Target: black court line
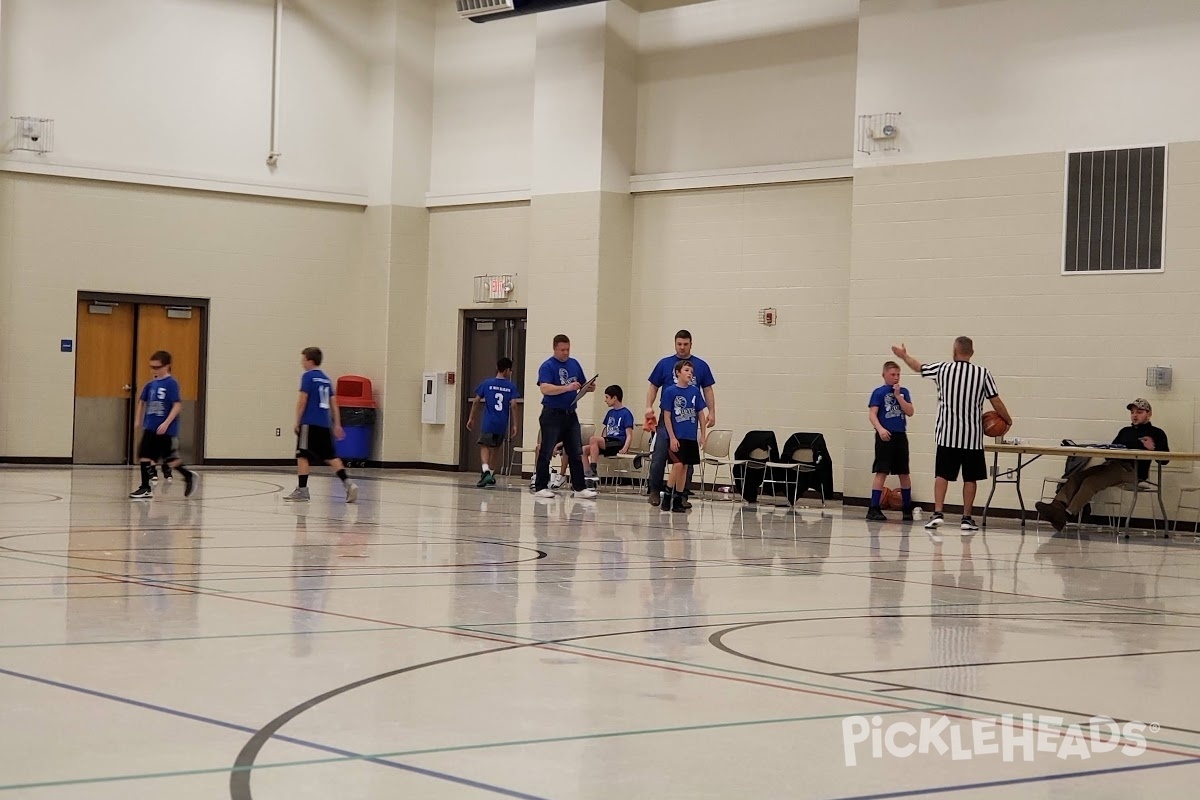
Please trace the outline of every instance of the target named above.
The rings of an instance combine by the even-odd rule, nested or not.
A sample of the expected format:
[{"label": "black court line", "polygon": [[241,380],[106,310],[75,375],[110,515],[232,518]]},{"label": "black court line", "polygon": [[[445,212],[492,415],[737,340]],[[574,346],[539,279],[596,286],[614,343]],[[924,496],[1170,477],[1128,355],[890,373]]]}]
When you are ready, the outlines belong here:
[{"label": "black court line", "polygon": [[[630,636],[713,627],[712,623],[664,628],[659,627],[576,636],[547,640],[536,640],[512,643],[496,637],[490,641],[504,642],[501,646],[437,659],[370,676],[328,691],[303,702],[282,713],[258,731],[240,751],[231,769],[230,786],[231,800],[253,800],[250,784],[250,777],[259,753],[270,739],[279,738],[278,731],[290,721],[324,702],[350,691],[393,677],[478,657],[525,649],[546,648],[555,651],[555,646],[612,637]],[[647,662],[643,656],[607,655],[566,650],[573,655],[749,684],[861,702],[870,705],[874,704],[869,695],[856,696],[796,686],[787,686],[718,673],[702,672],[655,660]],[[941,707],[922,701],[909,701],[921,707],[882,703],[887,707],[920,713]]]},{"label": "black court line", "polygon": [[[539,797],[437,771],[345,750],[289,736],[277,736],[280,741],[344,757],[366,761],[424,776],[458,784],[521,800],[545,800]],[[256,733],[253,728],[230,722],[95,690],[42,677],[13,671],[0,667],[0,674],[143,709],[250,734]]]},{"label": "black court line", "polygon": [[[887,669],[863,670],[831,673],[841,677],[893,673],[902,673],[953,668],[984,667],[1083,661],[1135,657],[1141,657],[1200,653],[1200,648],[1109,654],[1033,659],[958,663],[950,665],[933,665]],[[1023,616],[1019,618],[1036,620],[1036,617]],[[1089,620],[1078,620],[1083,623]]]},{"label": "black court line", "polygon": [[[903,691],[916,691],[933,693],[939,695],[992,703],[1002,706],[1030,708],[1071,715],[1083,719],[1087,719],[1097,715],[1074,710],[1013,701],[1009,699],[962,693],[869,678],[846,673],[834,673],[770,660],[739,651],[724,643],[724,638],[728,635],[745,630],[769,625],[786,624],[790,620],[770,620],[740,624],[714,632],[709,638],[710,645],[727,654],[744,660],[794,671],[887,686],[886,692]],[[1160,723],[1160,728],[1200,736],[1200,730],[1165,724]],[[936,615],[895,614],[879,616],[890,617],[927,619]],[[982,615],[954,614],[952,619],[979,619]],[[941,668],[947,670],[956,669],[958,665],[947,664]],[[1137,624],[1130,622],[1112,621],[1114,625]],[[810,622],[818,620],[796,619],[789,622]],[[1115,720],[1123,723],[1135,720]]]}]

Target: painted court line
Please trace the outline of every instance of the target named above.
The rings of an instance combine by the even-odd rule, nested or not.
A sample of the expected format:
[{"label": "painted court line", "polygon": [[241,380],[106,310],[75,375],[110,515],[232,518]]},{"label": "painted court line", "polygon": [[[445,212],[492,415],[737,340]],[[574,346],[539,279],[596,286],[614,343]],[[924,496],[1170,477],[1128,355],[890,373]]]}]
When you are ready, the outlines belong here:
[{"label": "painted court line", "polygon": [[[500,748],[544,745],[615,738],[704,731],[839,719],[846,714],[836,714],[764,719],[594,733],[530,739],[502,741],[368,754],[360,756],[346,756],[256,764],[249,767],[227,766],[148,773],[138,773],[5,785],[0,785],[0,791],[139,780],[172,778],[197,775],[336,764],[369,759],[394,758]],[[904,711],[878,711],[879,715],[900,714]]]},{"label": "painted court line", "polygon": [[[123,704],[252,735],[256,733],[255,729],[246,726],[125,697],[37,676],[25,674],[0,667],[0,674]],[[424,776],[463,785],[522,800],[546,800],[539,797],[449,774],[416,766],[369,756],[284,735],[276,735],[277,740],[337,755],[350,759],[366,761]]]},{"label": "painted court line", "polygon": [[963,784],[938,786],[884,793],[840,797],[835,800],[886,800],[927,795],[1020,785],[1131,772],[1200,764],[1200,757],[1171,761],[1062,773],[1047,775]]}]

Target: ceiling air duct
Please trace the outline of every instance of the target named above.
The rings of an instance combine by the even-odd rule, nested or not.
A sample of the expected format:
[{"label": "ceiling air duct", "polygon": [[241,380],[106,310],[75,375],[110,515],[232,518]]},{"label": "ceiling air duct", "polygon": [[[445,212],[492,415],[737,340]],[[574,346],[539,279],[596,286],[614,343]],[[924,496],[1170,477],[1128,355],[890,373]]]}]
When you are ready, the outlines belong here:
[{"label": "ceiling air duct", "polygon": [[455,0],[460,17],[476,22],[485,22],[517,16],[600,2],[604,0]]}]

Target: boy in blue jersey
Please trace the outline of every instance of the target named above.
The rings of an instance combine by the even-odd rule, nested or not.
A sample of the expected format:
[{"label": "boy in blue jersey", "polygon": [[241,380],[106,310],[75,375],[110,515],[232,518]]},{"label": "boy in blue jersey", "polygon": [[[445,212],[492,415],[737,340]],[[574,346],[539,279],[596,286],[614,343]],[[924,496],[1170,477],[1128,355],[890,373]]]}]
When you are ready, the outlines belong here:
[{"label": "boy in blue jersey", "polygon": [[340,412],[333,383],[320,368],[324,355],[318,347],[309,347],[302,351],[301,364],[304,370],[296,407],[296,423],[294,429],[297,436],[296,454],[298,470],[298,487],[283,499],[287,501],[308,501],[310,497],[308,486],[310,467],[313,461],[328,464],[344,484],[346,503],[356,503],[358,495],[358,486],[349,479],[343,463],[337,456],[334,441],[343,439],[345,434],[340,422]]},{"label": "boy in blue jersey", "polygon": [[[513,364],[511,359],[504,357],[498,360],[496,376],[481,383],[476,390],[466,426],[468,431],[473,431],[478,409],[483,406],[483,418],[479,441],[482,465],[480,479],[475,486],[482,488],[495,485],[496,481],[490,464],[493,451],[501,448],[506,437],[511,438],[516,436],[516,418],[511,412],[511,403],[520,396],[519,388],[511,381]],[[495,453],[502,458],[502,452]]]},{"label": "boy in blue jersey", "polygon": [[882,492],[888,475],[893,474],[899,477],[903,500],[903,520],[912,521],[911,481],[909,463],[909,445],[906,432],[906,420],[915,413],[909,390],[900,386],[900,367],[895,361],[887,361],[883,366],[882,376],[885,383],[873,391],[868,405],[869,418],[875,433],[874,478],[869,509],[866,516],[867,521],[887,521],[880,507]]},{"label": "boy in blue jersey", "polygon": [[157,351],[151,355],[149,363],[153,377],[142,390],[139,396],[136,415],[142,422],[142,435],[138,449],[141,478],[140,486],[128,496],[132,499],[150,499],[153,495],[151,487],[151,476],[156,462],[175,468],[183,475],[186,483],[185,497],[190,497],[196,489],[197,475],[183,466],[177,451],[176,440],[179,434],[180,420],[183,405],[178,382],[170,374],[171,354],[165,351]]},{"label": "boy in blue jersey", "polygon": [[632,412],[623,405],[623,389],[618,385],[610,385],[604,391],[604,400],[609,409],[604,418],[602,425],[602,435],[592,436],[590,441],[584,445],[582,458],[588,482],[594,487],[598,480],[597,461],[601,455],[610,458],[628,451],[632,441],[632,433],[635,422]]},{"label": "boy in blue jersey", "polygon": [[[690,361],[693,367],[694,383],[701,389],[709,411],[709,428],[716,424],[716,404],[715,379],[709,364],[692,353],[692,334],[685,328],[676,333],[674,343],[676,352],[659,360],[650,375],[646,398],[646,419],[651,422],[655,417],[655,399],[660,389],[664,389],[673,384],[676,366],[684,360]],[[654,440],[648,484],[649,501],[651,505],[658,505],[663,488],[663,477],[668,461],[668,438],[664,434],[665,416],[660,415],[657,425],[658,434]],[[689,468],[687,472],[689,484],[693,471]],[[690,506],[685,497],[684,504],[685,508]]]},{"label": "boy in blue jersey", "polygon": [[595,490],[586,487],[581,455],[582,446],[580,428],[576,407],[579,397],[595,390],[595,381],[586,379],[583,368],[578,361],[570,357],[571,343],[567,335],[559,334],[553,338],[554,354],[539,366],[537,382],[542,396],[543,409],[539,418],[540,440],[535,477],[534,494],[539,497],[552,498],[556,496],[549,487],[551,458],[556,445],[562,443],[569,465],[574,498],[591,499],[596,496]]},{"label": "boy in blue jersey", "polygon": [[682,360],[674,365],[675,384],[663,388],[660,407],[664,415],[666,432],[669,437],[668,455],[671,465],[670,478],[660,506],[662,511],[682,512],[688,510],[684,504],[687,487],[687,468],[700,463],[700,449],[706,437],[708,417],[706,401],[702,390],[693,383],[694,369],[690,360]]}]

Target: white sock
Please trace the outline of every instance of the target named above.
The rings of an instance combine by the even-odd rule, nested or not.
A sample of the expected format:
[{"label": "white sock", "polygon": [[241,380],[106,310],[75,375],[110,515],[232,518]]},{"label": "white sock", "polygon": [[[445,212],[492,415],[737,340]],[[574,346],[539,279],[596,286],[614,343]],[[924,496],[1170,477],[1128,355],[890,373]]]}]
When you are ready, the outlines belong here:
[{"label": "white sock", "polygon": [[486,473],[491,471],[489,466],[487,463],[483,463],[482,466],[482,470],[485,474]]}]

